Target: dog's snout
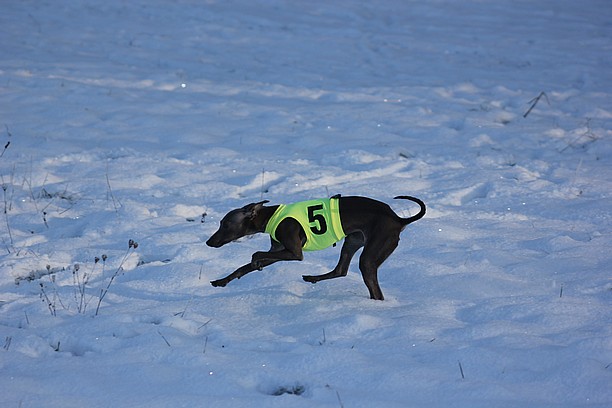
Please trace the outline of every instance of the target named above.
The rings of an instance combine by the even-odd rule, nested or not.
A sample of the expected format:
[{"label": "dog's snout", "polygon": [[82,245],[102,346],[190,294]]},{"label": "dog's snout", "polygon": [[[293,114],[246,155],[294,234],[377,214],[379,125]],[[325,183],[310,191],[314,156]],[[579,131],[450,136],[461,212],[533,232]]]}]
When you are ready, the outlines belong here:
[{"label": "dog's snout", "polygon": [[218,231],[212,235],[206,242],[207,245],[214,248],[218,248],[223,246],[228,243],[231,242],[231,239],[228,239],[224,234],[219,231]]},{"label": "dog's snout", "polygon": [[206,243],[208,246],[216,248],[220,247],[223,245],[213,236],[207,240]]}]

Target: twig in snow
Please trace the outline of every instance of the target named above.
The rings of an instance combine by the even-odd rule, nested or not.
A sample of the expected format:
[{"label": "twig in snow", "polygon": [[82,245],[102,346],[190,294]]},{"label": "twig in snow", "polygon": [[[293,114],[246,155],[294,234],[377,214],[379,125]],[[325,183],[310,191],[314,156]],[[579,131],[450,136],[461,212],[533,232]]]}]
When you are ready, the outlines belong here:
[{"label": "twig in snow", "polygon": [[193,295],[192,295],[188,302],[183,310],[183,311],[175,313],[174,316],[179,316],[182,318],[184,318],[185,314],[187,309],[191,303],[193,299]]},{"label": "twig in snow", "polygon": [[[11,143],[10,141],[11,140],[7,141],[1,153],[0,154],[0,159],[4,155]],[[13,135],[11,133],[9,130],[8,125],[5,124],[6,132],[9,138]]]},{"label": "twig in snow", "polygon": [[[94,274],[96,267],[100,261],[100,258],[96,256],[94,259],[94,264],[90,272],[84,271],[82,275],[80,273],[80,265],[76,263],[73,267],[73,278],[74,294],[75,300],[77,307],[77,311],[80,313],[85,314],[87,307],[94,296],[93,295],[88,299],[86,299],[86,287],[90,279]],[[106,255],[101,256],[105,261]]]},{"label": "twig in snow", "polygon": [[323,340],[318,343],[321,345],[322,345],[326,343],[326,335],[324,327],[322,330],[323,334]]},{"label": "twig in snow", "polygon": [[85,273],[83,278],[83,282],[81,282],[80,272],[80,264],[74,264],[72,272],[73,281],[74,299],[77,306],[77,311],[80,313],[83,309],[85,285],[86,273]]},{"label": "twig in snow", "polygon": [[568,143],[564,148],[559,151],[562,153],[566,150],[571,147],[577,147],[575,143],[579,142],[582,138],[586,137],[587,139],[580,147],[584,148],[588,145],[595,142],[595,141],[599,140],[599,136],[594,133],[593,132],[590,125],[591,118],[587,118],[586,125],[587,130]]},{"label": "twig in snow", "polygon": [[3,349],[6,351],[8,351],[10,347],[10,345],[12,341],[12,337],[10,336],[6,336],[5,341],[5,343]]},{"label": "twig in snow", "polygon": [[[2,184],[3,195],[4,205],[4,216],[8,234],[9,236],[10,246],[14,248],[14,242],[8,214],[11,209],[12,211],[12,199],[14,191],[13,183],[14,179],[14,173],[15,169],[13,167],[13,171],[10,178],[9,183],[5,182],[4,177],[0,176]],[[9,186],[11,186],[11,193],[9,196]],[[8,249],[9,254],[11,249]]]},{"label": "twig in snow", "polygon": [[[8,214],[8,209],[7,188],[6,184],[2,183],[2,188],[4,195],[4,215],[5,221],[7,228],[10,243],[11,247],[14,246],[14,242],[10,225]],[[9,252],[10,254],[10,249]]]},{"label": "twig in snow", "polygon": [[339,392],[332,387],[328,384],[327,383],[325,387],[334,391],[335,391],[338,401],[340,408],[344,408],[344,405],[341,399]]},{"label": "twig in snow", "polygon": [[207,346],[208,340],[208,334],[205,338],[205,341],[203,349],[203,354],[205,354]]},{"label": "twig in snow", "polygon": [[106,175],[105,173],[107,186],[108,191],[107,198],[110,197],[112,200],[114,209],[118,214],[118,209],[117,200],[116,200],[113,192],[111,186],[108,171],[108,163],[107,161],[106,170]]},{"label": "twig in snow", "polygon": [[171,348],[172,347],[171,345],[164,335],[158,330],[157,333],[158,331],[158,333],[162,338],[168,346],[169,347]]},{"label": "twig in snow", "polygon": [[11,142],[9,141],[8,140],[4,147],[1,153],[0,154],[0,158],[3,157],[3,156],[10,145]]},{"label": "twig in snow", "polygon": [[263,196],[265,188],[265,168],[262,169],[261,184],[261,198],[263,198]]},{"label": "twig in snow", "polygon": [[560,293],[559,297],[562,298],[563,294],[563,285],[561,285],[560,289]]},{"label": "twig in snow", "polygon": [[[138,243],[130,239],[128,245],[128,249],[116,271],[111,277],[105,289],[101,289],[100,294],[94,317],[98,315],[100,306],[102,301],[108,292],[109,289],[114,280],[123,269],[123,265],[128,258],[132,250],[138,248]],[[106,260],[105,256],[103,256],[103,259]]]},{"label": "twig in snow", "polygon": [[24,276],[19,276],[15,278],[15,285],[19,285],[20,281],[28,281],[28,282],[36,280],[49,275],[64,271],[67,269],[63,267],[50,267],[50,265],[46,265],[45,269],[35,270],[31,271],[28,275]]},{"label": "twig in snow", "polygon": [[51,301],[46,293],[43,283],[40,283],[41,293],[41,297],[46,304],[52,316],[56,316],[56,310],[54,302]]},{"label": "twig in snow", "polygon": [[528,102],[529,103],[531,104],[530,108],[524,113],[523,117],[526,118],[535,107],[542,97],[544,97],[550,107],[550,103],[547,96],[545,92],[541,91],[539,95]]},{"label": "twig in snow", "polygon": [[200,326],[198,327],[198,331],[202,328],[209,324],[212,320],[212,318],[209,319],[209,320]]},{"label": "twig in snow", "polygon": [[53,298],[50,300],[45,291],[44,284],[40,282],[41,290],[41,297],[43,297],[47,304],[53,316],[56,316],[56,300],[63,309],[68,309],[63,303],[59,294],[56,283],[55,273],[56,269],[50,267],[50,265],[46,265],[47,276],[48,276],[53,289]]},{"label": "twig in snow", "polygon": [[462,365],[460,361],[458,361],[458,363],[462,379],[465,379],[464,371]]},{"label": "twig in snow", "polygon": [[339,404],[341,408],[344,408],[344,405],[341,399],[339,392],[336,389],[336,394]]}]

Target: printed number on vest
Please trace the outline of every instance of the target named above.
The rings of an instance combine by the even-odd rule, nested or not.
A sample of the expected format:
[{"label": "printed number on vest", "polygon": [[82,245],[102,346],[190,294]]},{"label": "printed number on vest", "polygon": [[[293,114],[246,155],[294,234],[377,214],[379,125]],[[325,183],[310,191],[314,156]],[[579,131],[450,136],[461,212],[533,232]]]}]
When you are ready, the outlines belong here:
[{"label": "printed number on vest", "polygon": [[323,204],[318,204],[320,205],[315,205],[307,207],[308,215],[308,219],[311,226],[310,228],[313,233],[317,235],[324,235],[327,231],[327,224],[324,215],[316,212],[323,210]]}]

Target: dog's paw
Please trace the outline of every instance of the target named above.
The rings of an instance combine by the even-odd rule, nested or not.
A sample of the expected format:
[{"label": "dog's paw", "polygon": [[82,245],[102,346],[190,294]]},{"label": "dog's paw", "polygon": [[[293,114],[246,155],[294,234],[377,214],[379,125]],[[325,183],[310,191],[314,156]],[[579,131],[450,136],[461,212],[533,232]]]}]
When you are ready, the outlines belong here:
[{"label": "dog's paw", "polygon": [[228,284],[227,283],[225,280],[221,279],[213,281],[210,282],[213,287],[224,287]]}]

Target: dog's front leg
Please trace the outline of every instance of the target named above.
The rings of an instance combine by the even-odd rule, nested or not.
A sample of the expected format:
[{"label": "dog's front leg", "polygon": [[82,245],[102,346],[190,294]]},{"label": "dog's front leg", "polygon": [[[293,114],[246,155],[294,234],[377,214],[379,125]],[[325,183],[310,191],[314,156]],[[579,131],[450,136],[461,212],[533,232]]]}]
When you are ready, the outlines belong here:
[{"label": "dog's front leg", "polygon": [[235,279],[239,279],[243,276],[247,274],[256,270],[260,270],[267,266],[271,265],[273,263],[277,260],[262,260],[256,267],[252,262],[242,266],[224,278],[213,281],[211,281],[212,286],[219,287],[224,287],[230,282]]},{"label": "dog's front leg", "polygon": [[211,285],[215,287],[224,287],[230,282],[235,279],[239,279],[243,276],[255,270],[251,263],[244,265],[239,268],[232,273],[225,277],[217,280],[211,281]]}]

